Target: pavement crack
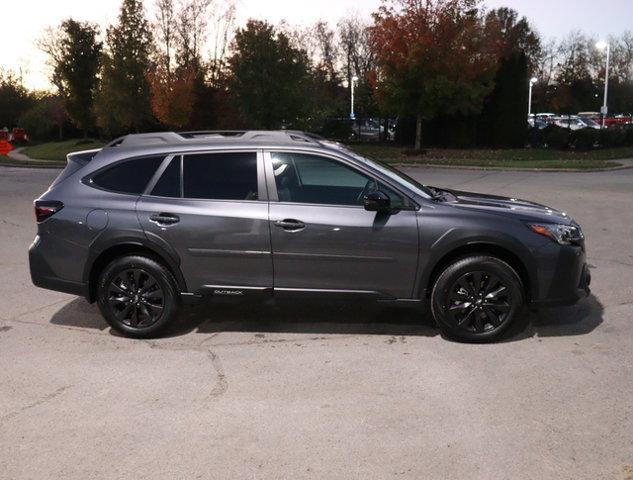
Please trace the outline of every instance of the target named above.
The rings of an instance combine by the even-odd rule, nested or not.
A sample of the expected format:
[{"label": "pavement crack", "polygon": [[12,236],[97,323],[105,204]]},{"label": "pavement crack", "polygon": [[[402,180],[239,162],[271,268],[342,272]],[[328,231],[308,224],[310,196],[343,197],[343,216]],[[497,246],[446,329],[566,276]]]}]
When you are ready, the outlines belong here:
[{"label": "pavement crack", "polygon": [[26,405],[17,410],[0,417],[0,424],[10,420],[27,410],[40,406],[54,399],[62,394],[67,390],[73,386],[71,385],[67,385],[57,389],[32,403]]},{"label": "pavement crack", "polygon": [[158,342],[149,340],[144,342],[152,348],[169,351],[187,351],[205,353],[210,362],[217,377],[215,384],[207,396],[210,399],[222,396],[228,389],[228,380],[219,356],[215,352],[210,349],[203,347],[203,343],[220,334],[218,332],[203,340],[199,345],[169,344],[162,344]]}]

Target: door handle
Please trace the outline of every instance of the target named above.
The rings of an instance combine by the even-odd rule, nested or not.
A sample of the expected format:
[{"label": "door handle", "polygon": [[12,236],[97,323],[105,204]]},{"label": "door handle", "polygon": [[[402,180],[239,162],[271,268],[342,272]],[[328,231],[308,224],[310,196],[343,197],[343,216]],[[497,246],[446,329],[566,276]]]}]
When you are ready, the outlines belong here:
[{"label": "door handle", "polygon": [[171,225],[179,222],[180,218],[176,215],[162,212],[158,214],[154,214],[149,217],[150,222],[163,226],[166,225]]},{"label": "door handle", "polygon": [[297,231],[301,230],[305,228],[305,224],[297,220],[293,219],[286,219],[282,220],[276,221],[274,223],[275,226],[282,228],[287,231]]}]

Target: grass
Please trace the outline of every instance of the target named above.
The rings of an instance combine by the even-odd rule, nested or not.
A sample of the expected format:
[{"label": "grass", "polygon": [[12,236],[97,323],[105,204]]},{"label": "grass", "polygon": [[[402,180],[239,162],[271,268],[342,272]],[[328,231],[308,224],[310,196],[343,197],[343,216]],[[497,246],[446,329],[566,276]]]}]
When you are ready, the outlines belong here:
[{"label": "grass", "polygon": [[[633,158],[633,147],[627,147],[608,149],[600,149],[584,152],[540,149],[428,149],[423,154],[407,155],[404,148],[400,146],[368,144],[352,144],[351,148],[362,155],[379,159],[391,163],[414,164],[424,164],[446,166],[520,168],[585,169],[610,168],[620,166],[615,160],[625,158]],[[103,147],[103,143],[94,139],[74,139],[60,142],[49,142],[24,148],[23,153],[34,159],[61,162],[65,162],[67,153]],[[8,163],[16,161],[0,155],[0,163]]]},{"label": "grass", "polygon": [[564,151],[545,149],[500,149],[496,150],[478,149],[428,149],[423,154],[407,155],[403,147],[387,145],[358,144],[349,146],[355,151],[362,155],[379,159],[390,163],[443,165],[515,168],[537,168],[582,169],[609,168],[619,166],[618,162],[608,161],[626,158],[633,158],[633,147],[596,150],[586,152]]},{"label": "grass", "polygon": [[75,139],[59,142],[49,142],[27,147],[21,152],[34,159],[61,161],[65,161],[68,153],[77,151],[93,149],[102,147],[103,143],[98,140],[92,139]]},{"label": "grass", "polygon": [[0,155],[0,164],[14,165],[35,166],[63,166],[62,162],[51,160],[37,160],[25,161],[17,160],[8,156]]}]

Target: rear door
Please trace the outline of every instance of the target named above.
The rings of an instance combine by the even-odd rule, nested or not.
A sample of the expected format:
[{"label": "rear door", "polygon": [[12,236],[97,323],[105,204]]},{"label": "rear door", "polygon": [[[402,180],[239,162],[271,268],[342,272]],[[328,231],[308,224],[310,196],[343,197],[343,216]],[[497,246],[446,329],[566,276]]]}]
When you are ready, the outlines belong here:
[{"label": "rear door", "polygon": [[181,261],[181,269],[190,292],[240,295],[272,289],[272,262],[268,221],[268,207],[261,152],[256,150],[236,150],[181,154],[167,159],[158,175],[137,203],[137,214],[146,234],[165,243],[175,250]]},{"label": "rear door", "polygon": [[[378,181],[372,176],[339,159],[314,153],[286,151],[270,151],[265,154],[270,202],[270,215],[275,284],[275,292],[322,291],[337,293],[373,293],[384,297],[411,298],[416,276],[418,257],[418,233],[415,207],[402,195]],[[389,195],[393,205],[400,208],[392,213],[367,212],[363,207],[364,194],[378,188]]]}]

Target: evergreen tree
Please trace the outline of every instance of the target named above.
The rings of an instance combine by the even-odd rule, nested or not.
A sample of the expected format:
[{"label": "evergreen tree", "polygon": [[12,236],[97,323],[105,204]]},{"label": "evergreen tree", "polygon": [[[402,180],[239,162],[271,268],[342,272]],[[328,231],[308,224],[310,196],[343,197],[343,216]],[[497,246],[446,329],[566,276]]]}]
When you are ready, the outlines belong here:
[{"label": "evergreen tree", "polygon": [[229,60],[231,75],[229,82],[232,93],[236,96],[241,114],[249,126],[257,128],[278,128],[284,125],[295,125],[310,109],[309,103],[315,100],[307,98],[306,92],[309,88],[309,73],[310,63],[305,51],[294,48],[286,35],[282,32],[276,32],[273,26],[263,21],[250,20],[245,28],[236,32],[234,46],[234,54]]},{"label": "evergreen tree", "polygon": [[528,73],[527,58],[524,52],[516,52],[506,57],[502,58],[496,74],[494,89],[486,100],[482,121],[482,127],[484,127],[484,143],[489,146],[496,147],[521,147],[525,145],[527,131]]},{"label": "evergreen tree", "polygon": [[60,51],[59,60],[54,67],[56,76],[60,83],[60,92],[63,96],[63,104],[66,111],[75,126],[84,132],[84,137],[87,136],[88,130],[95,126],[93,108],[97,79],[96,75],[98,71],[102,45],[97,39],[98,27],[87,22],[78,22],[72,19],[68,19],[61,24],[62,36],[60,40]]},{"label": "evergreen tree", "polygon": [[145,17],[142,0],[123,0],[117,24],[108,28],[106,38],[107,49],[102,61],[101,82],[96,106],[98,125],[110,133],[117,133],[141,130],[153,121],[149,83],[146,76],[151,67],[150,54],[152,47],[152,37],[149,24]]}]

